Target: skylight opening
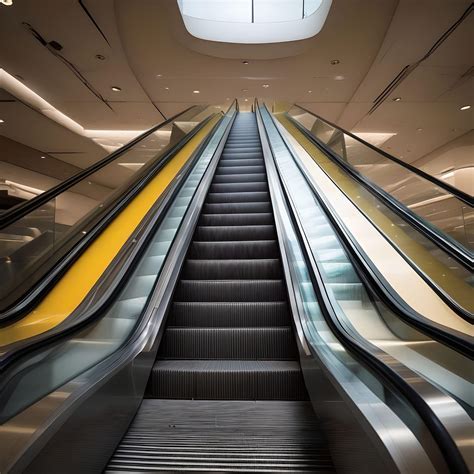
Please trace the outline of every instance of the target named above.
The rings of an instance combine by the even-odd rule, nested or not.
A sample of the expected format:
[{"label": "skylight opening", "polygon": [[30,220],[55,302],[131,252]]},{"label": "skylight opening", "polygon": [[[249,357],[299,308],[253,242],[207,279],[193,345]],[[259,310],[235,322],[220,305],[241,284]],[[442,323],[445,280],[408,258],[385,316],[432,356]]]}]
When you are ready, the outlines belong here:
[{"label": "skylight opening", "polygon": [[220,42],[253,44],[286,42],[306,39],[312,37],[320,32],[328,15],[332,0],[190,0],[177,0],[180,11],[186,28],[190,34],[200,39]]}]

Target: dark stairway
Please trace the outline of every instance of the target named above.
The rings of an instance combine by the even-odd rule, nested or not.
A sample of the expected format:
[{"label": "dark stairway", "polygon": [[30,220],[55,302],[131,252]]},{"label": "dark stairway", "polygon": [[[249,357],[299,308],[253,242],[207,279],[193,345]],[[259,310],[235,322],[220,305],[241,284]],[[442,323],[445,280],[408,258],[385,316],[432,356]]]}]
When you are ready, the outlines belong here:
[{"label": "dark stairway", "polygon": [[148,387],[148,396],[108,466],[108,472],[118,471],[293,472],[333,472],[332,464],[313,413],[302,378],[288,304],[264,163],[255,115],[241,112],[237,117],[225,147],[200,217],[175,294],[166,329]]}]

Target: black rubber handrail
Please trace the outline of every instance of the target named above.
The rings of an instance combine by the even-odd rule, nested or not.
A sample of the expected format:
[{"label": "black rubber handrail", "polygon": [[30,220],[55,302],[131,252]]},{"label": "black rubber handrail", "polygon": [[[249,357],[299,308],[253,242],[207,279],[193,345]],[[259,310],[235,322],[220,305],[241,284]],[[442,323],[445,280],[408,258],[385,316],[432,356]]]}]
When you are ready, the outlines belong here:
[{"label": "black rubber handrail", "polygon": [[420,232],[464,266],[471,271],[474,269],[472,253],[461,244],[456,241],[433,226],[426,223],[417,215],[411,211],[404,205],[374,183],[346,162],[336,153],[288,114],[286,114],[291,123],[307,138],[324,153],[331,158],[376,197],[380,199],[394,212],[407,221]]},{"label": "black rubber handrail", "polygon": [[[292,211],[290,215],[300,244],[320,307],[326,321],[337,338],[349,352],[373,372],[383,379],[385,384],[395,389],[417,412],[430,431],[440,450],[444,455],[448,467],[452,473],[462,473],[466,474],[469,472],[465,462],[458,448],[447,430],[421,395],[417,392],[396,372],[364,347],[362,343],[346,331],[339,321],[330,299],[327,294],[317,264],[311,256],[305,244],[301,229],[297,221],[285,186],[281,180],[281,176],[277,176],[288,206]],[[311,343],[309,346],[313,352]]]},{"label": "black rubber handrail", "polygon": [[26,312],[30,311],[33,307],[59,279],[76,260],[91,242],[130,201],[175,154],[216,114],[212,114],[205,119],[162,156],[160,160],[142,172],[137,178],[134,183],[127,188],[126,192],[119,196],[110,209],[104,209],[108,213],[104,216],[100,217],[100,222],[93,221],[91,229],[88,229],[84,237],[63,255],[40,281],[35,284],[20,298],[1,312],[0,313],[0,326],[23,316]]},{"label": "black rubber handrail", "polygon": [[151,128],[138,136],[117,150],[85,169],[68,178],[52,188],[24,203],[19,204],[0,214],[0,229],[10,225],[21,218],[50,201],[70,188],[113,161],[141,141],[159,129],[171,123],[183,114],[191,110],[195,106],[191,106],[163,122]]},{"label": "black rubber handrail", "polygon": [[312,112],[298,104],[294,104],[295,106],[316,117],[320,120],[340,131],[382,155],[389,160],[393,161],[412,172],[420,176],[455,196],[469,206],[474,206],[474,197],[450,185],[450,184],[440,180],[418,168],[415,167],[378,148],[359,137],[313,112]]}]

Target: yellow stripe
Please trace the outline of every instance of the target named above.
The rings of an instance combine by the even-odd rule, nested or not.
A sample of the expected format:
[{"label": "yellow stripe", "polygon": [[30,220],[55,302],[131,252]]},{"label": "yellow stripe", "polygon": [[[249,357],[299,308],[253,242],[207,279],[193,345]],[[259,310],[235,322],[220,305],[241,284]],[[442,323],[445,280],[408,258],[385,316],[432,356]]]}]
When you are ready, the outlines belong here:
[{"label": "yellow stripe", "polygon": [[293,123],[283,114],[274,114],[280,122],[288,131],[303,147],[313,159],[354,204],[364,212],[367,216],[396,247],[400,249],[411,260],[433,281],[471,314],[474,310],[474,300],[471,287],[461,278],[438,260],[421,245],[408,235],[397,224],[393,222],[384,214],[375,207],[371,201],[364,198],[359,192],[360,185],[355,182],[346,172],[318,149]]},{"label": "yellow stripe", "polygon": [[20,320],[5,328],[0,330],[0,346],[13,343],[42,333],[51,329],[63,321],[74,311],[87,295],[113,260],[130,236],[159,197],[166,189],[217,122],[220,117],[216,116],[197,133],[158,174],[132,201],[93,242],[66,273],[45,298],[33,311]]}]

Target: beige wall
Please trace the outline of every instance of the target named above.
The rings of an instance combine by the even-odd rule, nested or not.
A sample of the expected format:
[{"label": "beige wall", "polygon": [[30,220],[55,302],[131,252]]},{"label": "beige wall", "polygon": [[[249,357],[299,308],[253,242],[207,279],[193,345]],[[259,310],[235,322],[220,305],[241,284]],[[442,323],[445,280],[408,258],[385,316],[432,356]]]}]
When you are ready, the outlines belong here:
[{"label": "beige wall", "polygon": [[[457,188],[472,195],[474,194],[474,130],[471,131],[459,137],[429,153],[413,163],[412,164],[432,175],[443,180]],[[453,174],[450,170],[454,170]]]}]

